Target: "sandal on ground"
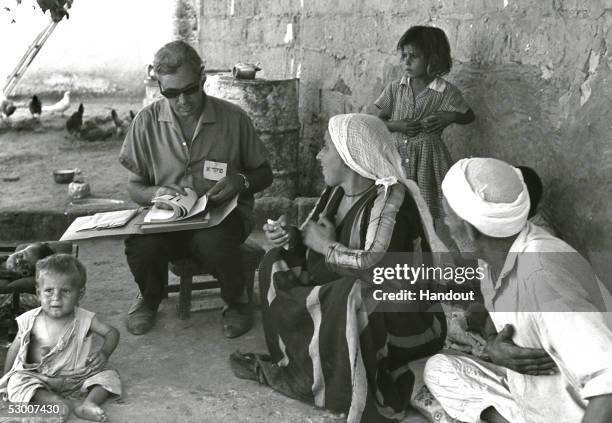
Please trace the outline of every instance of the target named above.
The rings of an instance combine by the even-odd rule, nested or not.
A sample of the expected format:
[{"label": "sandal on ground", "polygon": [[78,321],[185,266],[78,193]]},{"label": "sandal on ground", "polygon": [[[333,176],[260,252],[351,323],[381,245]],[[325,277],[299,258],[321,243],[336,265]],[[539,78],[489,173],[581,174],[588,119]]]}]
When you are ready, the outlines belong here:
[{"label": "sandal on ground", "polygon": [[[260,366],[258,355],[251,353],[242,353],[238,350],[230,355],[230,365],[233,372],[236,377],[261,382],[260,371],[261,373],[261,364]],[[261,358],[265,359],[269,356],[262,355]]]}]

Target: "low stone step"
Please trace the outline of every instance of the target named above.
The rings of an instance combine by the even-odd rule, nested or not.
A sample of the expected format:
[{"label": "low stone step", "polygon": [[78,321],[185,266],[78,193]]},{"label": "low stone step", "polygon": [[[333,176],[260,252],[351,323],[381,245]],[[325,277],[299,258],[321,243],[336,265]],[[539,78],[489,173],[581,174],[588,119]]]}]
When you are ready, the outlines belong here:
[{"label": "low stone step", "polygon": [[[98,212],[137,207],[132,203],[126,203],[122,205],[92,205],[91,207],[73,208],[62,210],[45,210],[29,211],[25,210],[0,212],[0,241],[22,241],[45,240],[58,240],[76,217],[94,214]],[[298,224],[302,222],[316,202],[317,197],[299,197],[293,200],[282,197],[262,197],[255,200],[254,215],[254,230],[260,230],[267,219],[276,219],[283,214],[287,214],[289,224]]]}]

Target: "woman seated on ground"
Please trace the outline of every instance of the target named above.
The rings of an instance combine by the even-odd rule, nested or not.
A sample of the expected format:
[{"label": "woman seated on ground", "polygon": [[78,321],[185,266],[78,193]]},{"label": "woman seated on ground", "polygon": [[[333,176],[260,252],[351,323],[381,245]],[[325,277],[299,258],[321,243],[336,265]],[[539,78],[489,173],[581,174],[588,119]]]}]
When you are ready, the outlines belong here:
[{"label": "woman seated on ground", "polygon": [[237,377],[254,379],[288,396],[340,413],[346,413],[348,422],[375,422],[401,418],[409,408],[414,376],[408,367],[409,362],[432,354],[442,347],[446,331],[444,313],[420,310],[408,313],[376,312],[366,309],[360,276],[377,263],[385,252],[430,251],[444,251],[433,229],[432,218],[415,184],[405,179],[399,155],[383,122],[373,116],[350,114],[335,116],[330,120],[325,145],[318,156],[327,187],[301,230],[265,225],[264,230],[269,240],[276,246],[265,255],[260,269],[259,284],[265,336],[270,355],[233,353],[230,360]]}]

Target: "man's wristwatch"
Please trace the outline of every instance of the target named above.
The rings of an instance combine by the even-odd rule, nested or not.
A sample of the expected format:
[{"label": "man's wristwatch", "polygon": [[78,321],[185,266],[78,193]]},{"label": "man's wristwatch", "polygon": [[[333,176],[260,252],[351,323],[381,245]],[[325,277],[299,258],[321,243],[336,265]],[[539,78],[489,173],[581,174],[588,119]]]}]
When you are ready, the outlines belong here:
[{"label": "man's wristwatch", "polygon": [[250,187],[250,183],[247,177],[242,173],[238,173],[238,175],[242,177],[244,182],[244,184],[243,191],[248,190]]}]

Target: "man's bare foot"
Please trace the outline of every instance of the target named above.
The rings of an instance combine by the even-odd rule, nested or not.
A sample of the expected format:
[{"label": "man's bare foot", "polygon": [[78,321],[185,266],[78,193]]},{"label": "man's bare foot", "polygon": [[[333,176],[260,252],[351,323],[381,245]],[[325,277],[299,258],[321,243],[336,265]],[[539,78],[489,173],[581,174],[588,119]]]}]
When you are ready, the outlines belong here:
[{"label": "man's bare foot", "polygon": [[80,418],[92,421],[101,422],[106,421],[106,416],[103,409],[97,405],[90,401],[85,400],[85,401],[78,405],[74,407],[74,413]]}]

